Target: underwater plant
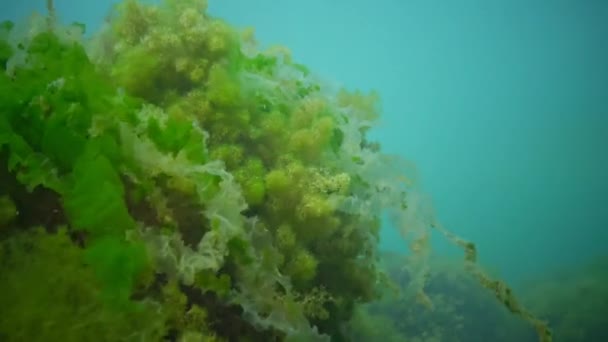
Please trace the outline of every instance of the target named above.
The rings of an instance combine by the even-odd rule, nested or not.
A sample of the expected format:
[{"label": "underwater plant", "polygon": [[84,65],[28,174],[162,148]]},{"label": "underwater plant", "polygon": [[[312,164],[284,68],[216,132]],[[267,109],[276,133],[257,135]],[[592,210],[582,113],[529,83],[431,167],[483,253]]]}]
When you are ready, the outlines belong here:
[{"label": "underwater plant", "polygon": [[606,314],[608,310],[608,289],[606,285],[608,281],[608,258],[603,256],[581,264],[574,264],[569,267],[563,267],[557,272],[541,276],[528,282],[522,294],[522,301],[548,320],[555,332],[555,341],[603,341],[608,339],[608,318]]},{"label": "underwater plant", "polygon": [[351,322],[351,340],[356,341],[374,341],[378,340],[411,341],[479,342],[492,341],[535,341],[535,335],[532,328],[514,316],[504,307],[496,305],[492,294],[483,290],[478,282],[458,262],[433,258],[432,268],[428,275],[425,288],[429,301],[418,300],[405,295],[411,279],[408,270],[403,268],[403,259],[407,257],[394,253],[381,253],[381,262],[393,285],[386,290],[387,295],[380,300],[360,306]]},{"label": "underwater plant", "polygon": [[[96,337],[109,340],[250,341],[341,341],[349,339],[343,328],[359,305],[379,298],[383,276],[378,263],[378,234],[383,213],[388,213],[410,246],[410,292],[424,299],[430,232],[433,228],[464,249],[466,269],[508,309],[535,325],[542,341],[551,341],[549,328],[517,303],[508,285],[489,277],[476,264],[475,245],[451,234],[437,222],[410,174],[411,164],[381,152],[378,142],[369,141],[366,134],[379,116],[378,95],[329,87],[280,47],[258,52],[251,29],[240,32],[208,14],[205,0],[166,0],[156,6],[129,0],[118,3],[102,30],[85,39],[83,24],[61,25],[51,0],[47,0],[48,16],[34,15],[28,22],[4,22],[0,27],[0,161],[0,233],[1,302],[12,314],[0,317],[0,339],[8,341],[58,339],[80,341]],[[50,310],[41,313],[41,302]]]}]

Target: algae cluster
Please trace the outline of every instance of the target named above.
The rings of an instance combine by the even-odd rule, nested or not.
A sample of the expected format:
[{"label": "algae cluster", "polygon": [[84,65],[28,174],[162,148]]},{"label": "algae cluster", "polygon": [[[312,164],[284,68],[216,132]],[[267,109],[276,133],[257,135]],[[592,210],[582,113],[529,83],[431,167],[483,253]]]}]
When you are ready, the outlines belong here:
[{"label": "algae cluster", "polygon": [[[258,52],[251,30],[239,31],[206,13],[205,0],[167,0],[157,6],[129,0],[117,4],[103,29],[85,40],[83,24],[60,25],[50,0],[47,14],[22,23],[4,22],[0,29],[0,148],[0,226],[0,303],[5,313],[0,319],[0,339],[6,341],[68,340],[286,341],[340,341],[349,339],[345,327],[358,305],[379,298],[384,278],[378,266],[377,247],[381,216],[387,212],[410,245],[411,290],[423,299],[427,266],[429,229],[437,228],[467,251],[467,264],[487,288],[497,291],[509,290],[487,277],[474,265],[475,250],[472,244],[453,236],[438,225],[411,181],[407,163],[381,152],[378,144],[367,139],[366,133],[379,116],[378,95],[331,88],[316,78],[305,66],[295,63],[282,47]],[[530,316],[522,315],[537,325],[543,340],[551,340],[546,327]],[[497,292],[496,296],[508,307],[511,297]]]},{"label": "algae cluster", "polygon": [[453,261],[435,260],[426,282],[425,291],[429,299],[430,306],[424,302],[413,300],[404,295],[412,275],[402,266],[404,256],[393,254],[385,254],[381,261],[394,285],[394,290],[380,300],[359,307],[351,323],[351,337],[353,341],[436,342],[484,342],[488,341],[501,342],[517,341],[522,342],[532,342],[537,340],[533,327],[514,316],[506,308],[497,305],[492,293],[483,290],[478,281],[459,264]]},{"label": "algae cluster", "polygon": [[[532,342],[538,340],[533,327],[514,316],[505,307],[497,306],[491,292],[483,291],[478,281],[460,265],[448,260],[434,260],[432,269],[429,273],[425,291],[432,304],[429,308],[422,302],[404,295],[412,277],[403,266],[403,256],[390,253],[381,256],[381,263],[392,281],[392,287],[381,300],[358,306],[349,325],[350,339],[355,342],[376,341],[405,342],[466,342],[505,341]],[[548,321],[554,332],[554,341],[572,342],[577,341],[606,341],[608,337],[605,327],[608,326],[608,319],[605,314],[608,309],[608,291],[605,285],[608,278],[608,260],[604,257],[561,268],[557,271],[540,274],[519,284],[521,300]]]}]

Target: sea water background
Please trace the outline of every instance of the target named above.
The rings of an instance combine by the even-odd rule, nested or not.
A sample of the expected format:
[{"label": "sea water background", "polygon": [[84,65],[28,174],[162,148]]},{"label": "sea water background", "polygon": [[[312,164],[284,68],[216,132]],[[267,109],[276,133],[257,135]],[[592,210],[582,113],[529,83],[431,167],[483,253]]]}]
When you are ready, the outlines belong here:
[{"label": "sea water background", "polygon": [[[545,270],[568,267],[608,252],[608,2],[599,0],[363,0],[210,0],[210,12],[238,26],[255,26],[258,39],[263,45],[279,43],[288,46],[297,60],[328,79],[352,88],[380,91],[384,118],[373,134],[387,152],[401,155],[417,164],[424,189],[432,198],[438,216],[445,226],[460,235],[477,243],[483,264],[510,281],[517,281]],[[99,28],[113,1],[55,0],[62,21],[84,21],[91,32]],[[27,0],[0,3],[0,19],[21,19],[33,10],[44,11],[45,0]],[[402,252],[404,248],[393,228],[386,224],[382,234],[382,248]],[[437,254],[457,257],[459,252],[438,237],[434,247]]]}]

